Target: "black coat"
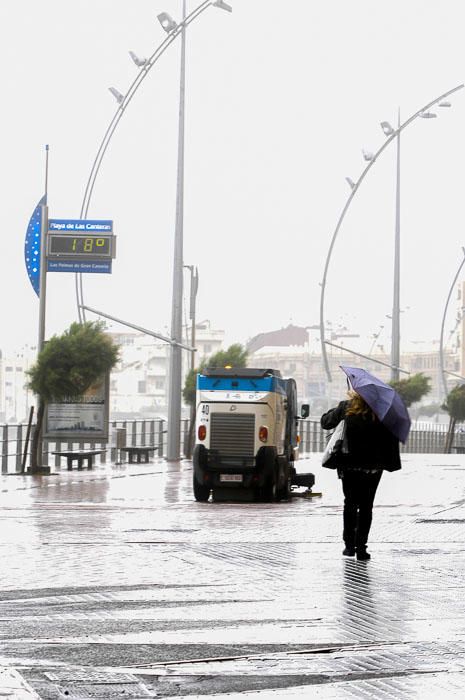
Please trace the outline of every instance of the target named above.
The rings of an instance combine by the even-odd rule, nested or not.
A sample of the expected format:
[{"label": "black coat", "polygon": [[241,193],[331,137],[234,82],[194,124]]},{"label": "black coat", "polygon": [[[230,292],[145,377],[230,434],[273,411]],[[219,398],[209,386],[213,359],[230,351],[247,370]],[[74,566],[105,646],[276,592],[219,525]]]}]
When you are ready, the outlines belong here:
[{"label": "black coat", "polygon": [[401,468],[398,439],[375,417],[374,421],[372,414],[366,415],[345,415],[350,401],[341,401],[336,407],[323,414],[320,421],[322,428],[327,430],[335,428],[343,418],[346,422],[346,435],[348,454],[344,461],[346,467],[380,468],[389,471],[395,471]]}]

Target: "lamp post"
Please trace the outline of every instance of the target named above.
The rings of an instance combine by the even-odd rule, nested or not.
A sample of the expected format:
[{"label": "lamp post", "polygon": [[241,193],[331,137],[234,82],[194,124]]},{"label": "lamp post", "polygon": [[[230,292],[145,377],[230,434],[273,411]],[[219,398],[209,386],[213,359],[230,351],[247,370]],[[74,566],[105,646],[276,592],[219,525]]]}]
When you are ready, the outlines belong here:
[{"label": "lamp post", "polygon": [[[190,271],[190,302],[189,317],[191,321],[191,355],[190,370],[193,372],[196,362],[196,350],[195,346],[196,340],[196,299],[198,287],[198,269],[192,265],[184,265],[184,267]],[[190,415],[188,437],[188,441],[184,451],[187,458],[191,458],[193,449],[194,437],[195,415],[195,401],[190,408]]]},{"label": "lamp post", "polygon": [[[363,152],[363,156],[367,164],[358,180],[354,182],[351,178],[346,178],[351,191],[341,212],[331,239],[324,267],[320,296],[320,334],[321,350],[324,368],[328,381],[332,382],[332,378],[326,348],[324,306],[327,277],[331,257],[337,236],[351,203],[361,184],[370,170],[381,154],[394,139],[398,138],[398,189],[400,185],[400,133],[418,117],[429,119],[437,116],[428,110],[434,105],[442,107],[451,107],[450,103],[445,99],[450,95],[463,88],[465,84],[460,84],[425,105],[401,124],[399,119],[398,129],[393,129],[389,122],[381,122],[381,126],[387,139],[375,153]],[[400,213],[398,222],[396,212],[396,245],[399,244],[398,256],[395,265],[395,275],[399,273],[399,269],[396,270],[396,266],[400,266]],[[397,298],[393,304],[395,308],[393,314],[399,324],[399,317],[398,308],[400,295],[395,291]],[[396,334],[395,345],[397,349],[400,337],[398,328],[393,330]],[[395,210],[400,212],[400,188]],[[399,363],[390,361],[392,365],[396,365],[397,370]]]},{"label": "lamp post", "polygon": [[399,381],[400,349],[400,108],[398,112],[397,141],[396,178],[396,203],[395,226],[394,265],[394,278],[393,301],[391,344],[391,381]]},{"label": "lamp post", "polygon": [[192,348],[191,355],[191,363],[190,368],[192,371],[195,367],[196,361],[195,353],[196,331],[195,327],[196,321],[196,299],[198,288],[198,269],[192,265],[184,265],[182,266],[190,271],[190,294],[189,317],[191,321],[191,339],[190,343]]},{"label": "lamp post", "polygon": [[[393,293],[392,329],[391,336],[391,381],[396,382],[400,380],[400,316],[401,312],[400,305],[400,239],[400,210],[401,191],[400,187],[401,177],[400,154],[401,154],[400,115],[400,107],[398,113],[398,121],[396,133],[397,150],[396,163],[396,194],[395,217],[394,260]],[[417,115],[421,118],[429,119],[437,117],[435,113],[428,111],[422,111]],[[382,122],[384,133],[388,135],[390,126],[388,122]],[[441,107],[451,107],[451,102],[445,102],[441,100],[437,105]]]},{"label": "lamp post", "polygon": [[[177,188],[173,270],[173,278],[171,320],[171,339],[182,343],[182,308],[183,286],[183,227],[184,205],[184,142],[185,120],[185,31],[183,27],[181,43],[180,86],[178,136]],[[173,345],[170,348],[169,376],[167,461],[175,461],[180,459],[180,433],[182,378],[182,357],[181,348]],[[186,0],[183,0],[183,23],[186,17]]]}]

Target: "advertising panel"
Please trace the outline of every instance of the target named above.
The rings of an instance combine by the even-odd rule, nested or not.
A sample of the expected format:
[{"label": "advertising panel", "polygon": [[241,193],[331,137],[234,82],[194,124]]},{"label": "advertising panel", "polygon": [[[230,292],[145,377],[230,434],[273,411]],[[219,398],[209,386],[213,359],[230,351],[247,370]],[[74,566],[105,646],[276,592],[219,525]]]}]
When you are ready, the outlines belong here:
[{"label": "advertising panel", "polygon": [[108,440],[109,409],[109,373],[92,386],[81,396],[71,396],[60,402],[49,402],[46,406],[44,438],[63,441],[104,442]]}]

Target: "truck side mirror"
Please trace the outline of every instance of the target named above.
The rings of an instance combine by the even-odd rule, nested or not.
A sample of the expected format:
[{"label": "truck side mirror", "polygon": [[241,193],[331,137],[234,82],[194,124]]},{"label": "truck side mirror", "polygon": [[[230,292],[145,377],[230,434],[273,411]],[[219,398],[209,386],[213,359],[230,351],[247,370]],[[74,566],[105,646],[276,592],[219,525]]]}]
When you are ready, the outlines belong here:
[{"label": "truck side mirror", "polygon": [[308,418],[308,417],[310,414],[310,405],[308,404],[303,404],[301,408],[301,416],[303,419]]}]

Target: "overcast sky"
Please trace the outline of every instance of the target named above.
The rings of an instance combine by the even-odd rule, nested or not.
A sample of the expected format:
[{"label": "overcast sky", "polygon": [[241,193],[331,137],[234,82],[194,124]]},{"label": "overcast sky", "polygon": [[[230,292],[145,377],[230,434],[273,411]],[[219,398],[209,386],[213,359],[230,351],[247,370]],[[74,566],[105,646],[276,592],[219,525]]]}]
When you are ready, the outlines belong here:
[{"label": "overcast sky", "polygon": [[[376,151],[385,139],[379,125],[383,119],[395,124],[399,107],[402,121],[436,97],[462,83],[465,77],[464,0],[320,0],[231,0],[233,14],[211,7],[189,27],[187,48],[185,208],[185,263],[198,265],[200,282],[196,315],[225,330],[228,343],[289,324],[312,325],[319,321],[320,282],[331,236],[350,191],[345,176],[357,180],[365,165],[361,149]],[[50,144],[49,201],[51,218],[78,218],[84,189],[97,148],[117,106],[107,87],[114,86],[124,94],[138,72],[127,51],[149,57],[165,36],[155,16],[164,10],[179,19],[182,0],[18,0],[0,3],[0,49],[2,56],[2,242],[0,272],[3,348],[37,342],[38,302],[27,277],[24,262],[24,238],[29,218],[44,189],[44,144]],[[177,122],[180,42],[176,41],[154,67],[127,110],[113,138],[94,191],[89,217],[113,219],[119,245],[112,275],[87,275],[84,284],[87,304],[154,330],[166,332],[170,325],[177,144]],[[416,119],[402,135],[402,341],[437,339],[448,290],[461,259],[464,234],[465,89],[454,95],[452,109],[438,109],[438,119]],[[392,302],[393,250],[395,199],[395,142],[377,160],[354,199],[337,240],[327,280],[326,319],[360,334],[359,348],[368,352],[373,334],[384,324],[387,343]],[[48,274],[47,335],[63,330],[76,316],[73,274]],[[455,300],[446,327],[454,326]],[[201,0],[189,0],[190,10]]]}]

